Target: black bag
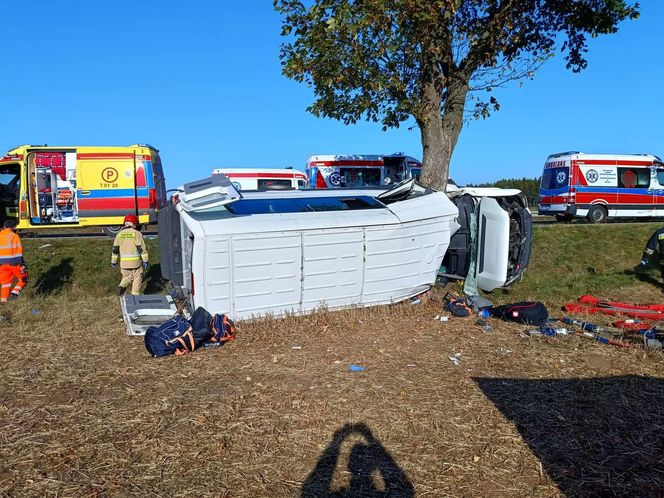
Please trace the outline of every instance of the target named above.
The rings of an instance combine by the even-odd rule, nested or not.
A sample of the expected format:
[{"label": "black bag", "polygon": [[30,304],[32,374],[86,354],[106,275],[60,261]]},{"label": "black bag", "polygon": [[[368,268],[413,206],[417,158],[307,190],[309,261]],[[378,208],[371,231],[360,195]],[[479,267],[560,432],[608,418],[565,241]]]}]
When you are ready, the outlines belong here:
[{"label": "black bag", "polygon": [[542,302],[519,302],[490,308],[491,316],[505,320],[534,325],[543,325],[548,319],[548,311]]}]

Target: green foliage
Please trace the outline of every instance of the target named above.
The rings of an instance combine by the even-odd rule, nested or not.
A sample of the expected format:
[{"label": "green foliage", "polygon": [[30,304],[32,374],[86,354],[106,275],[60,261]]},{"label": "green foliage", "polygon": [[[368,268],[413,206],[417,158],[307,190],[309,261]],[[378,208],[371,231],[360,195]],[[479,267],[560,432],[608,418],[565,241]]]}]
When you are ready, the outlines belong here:
[{"label": "green foliage", "polygon": [[539,196],[540,178],[524,178],[518,179],[502,179],[492,183],[486,183],[475,185],[470,185],[468,186],[485,187],[512,188],[521,190],[526,196],[530,198]]},{"label": "green foliage", "polygon": [[[282,35],[289,40],[282,44],[280,56],[285,76],[313,86],[316,101],[307,109],[317,116],[331,117],[347,124],[363,119],[382,123],[384,128],[395,127],[412,116],[420,126],[427,121],[431,110],[445,114],[452,103],[463,110],[454,99],[465,99],[467,90],[485,92],[512,80],[532,77],[536,69],[553,54],[559,42],[569,69],[579,71],[586,67],[587,38],[616,32],[619,21],[638,17],[638,5],[620,0],[316,0],[306,5],[298,0],[274,0],[275,9],[282,15]],[[485,100],[475,94],[475,116],[484,117],[500,107],[498,101],[492,96]],[[425,92],[431,84],[439,99],[433,99]]]}]

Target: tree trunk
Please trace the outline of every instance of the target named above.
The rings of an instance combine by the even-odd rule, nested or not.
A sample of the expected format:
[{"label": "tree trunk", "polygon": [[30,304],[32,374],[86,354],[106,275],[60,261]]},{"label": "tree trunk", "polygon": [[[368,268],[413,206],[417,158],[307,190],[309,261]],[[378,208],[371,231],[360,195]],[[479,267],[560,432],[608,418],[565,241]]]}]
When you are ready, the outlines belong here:
[{"label": "tree trunk", "polygon": [[425,89],[424,94],[426,113],[418,122],[421,132],[421,138],[423,150],[423,166],[420,178],[420,184],[441,191],[445,190],[449,176],[450,161],[463,125],[463,116],[468,88],[467,82],[455,82],[451,81],[448,90],[448,94],[441,113],[441,96],[431,83]]}]

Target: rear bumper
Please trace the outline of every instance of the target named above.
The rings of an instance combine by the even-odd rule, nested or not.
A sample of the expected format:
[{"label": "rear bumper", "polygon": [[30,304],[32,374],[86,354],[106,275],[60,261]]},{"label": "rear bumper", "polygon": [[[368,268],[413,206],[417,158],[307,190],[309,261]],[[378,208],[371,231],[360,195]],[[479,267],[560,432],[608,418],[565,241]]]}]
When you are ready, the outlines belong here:
[{"label": "rear bumper", "polygon": [[577,209],[576,205],[558,204],[538,204],[538,215],[564,215],[575,216]]}]

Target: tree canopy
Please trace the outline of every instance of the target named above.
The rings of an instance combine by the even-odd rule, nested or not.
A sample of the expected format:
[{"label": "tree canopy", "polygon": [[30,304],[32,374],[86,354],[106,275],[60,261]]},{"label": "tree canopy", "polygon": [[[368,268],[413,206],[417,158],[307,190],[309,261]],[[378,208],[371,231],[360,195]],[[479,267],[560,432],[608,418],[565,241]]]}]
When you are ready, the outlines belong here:
[{"label": "tree canopy", "polygon": [[488,117],[500,104],[490,91],[511,81],[532,77],[537,69],[558,50],[564,55],[567,69],[581,72],[586,66],[587,38],[616,32],[621,21],[638,17],[638,4],[620,0],[314,0],[306,4],[299,0],[275,0],[273,4],[282,17],[282,34],[285,38],[280,55],[284,75],[313,87],[315,99],[308,109],[314,116],[334,118],[348,124],[364,119],[382,124],[383,129],[397,127],[411,118],[420,129],[423,149],[422,182],[435,188],[443,188],[449,175],[449,162],[465,119],[469,116]]}]

